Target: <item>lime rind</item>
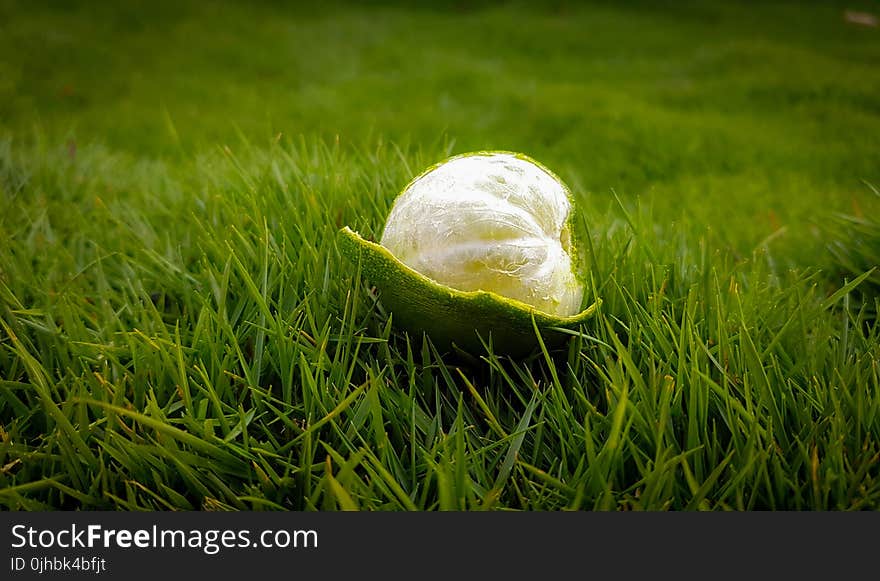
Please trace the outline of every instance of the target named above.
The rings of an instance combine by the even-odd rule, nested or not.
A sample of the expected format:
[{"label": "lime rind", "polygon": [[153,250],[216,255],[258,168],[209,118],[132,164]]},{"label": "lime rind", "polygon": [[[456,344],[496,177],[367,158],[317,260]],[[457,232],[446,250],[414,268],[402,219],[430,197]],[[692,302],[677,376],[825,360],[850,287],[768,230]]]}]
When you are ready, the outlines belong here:
[{"label": "lime rind", "polygon": [[599,299],[576,315],[561,317],[543,312],[528,304],[487,291],[461,291],[441,284],[408,267],[383,246],[365,239],[346,226],[340,230],[340,249],[343,255],[354,263],[360,264],[363,274],[381,291],[380,300],[391,313],[396,323],[410,330],[419,330],[427,333],[435,344],[444,348],[454,346],[472,352],[482,351],[482,339],[488,341],[491,334],[495,352],[512,354],[527,353],[537,345],[536,328],[541,332],[542,338],[548,346],[558,345],[569,336],[558,329],[573,329],[592,317],[601,303]]}]

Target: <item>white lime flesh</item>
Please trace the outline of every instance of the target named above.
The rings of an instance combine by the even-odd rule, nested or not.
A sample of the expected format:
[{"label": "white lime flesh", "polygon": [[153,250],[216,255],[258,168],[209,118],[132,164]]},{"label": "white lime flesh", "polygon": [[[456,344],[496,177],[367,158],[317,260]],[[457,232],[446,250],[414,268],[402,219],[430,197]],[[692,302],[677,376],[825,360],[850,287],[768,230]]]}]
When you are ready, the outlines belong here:
[{"label": "white lime flesh", "polygon": [[457,157],[439,165],[416,179],[396,200],[384,228],[380,243],[407,266],[441,284],[463,291],[484,290],[528,304],[548,314],[564,317],[579,313],[584,290],[573,271],[567,226],[571,205],[565,186],[540,166],[516,155],[505,153],[482,153]]}]

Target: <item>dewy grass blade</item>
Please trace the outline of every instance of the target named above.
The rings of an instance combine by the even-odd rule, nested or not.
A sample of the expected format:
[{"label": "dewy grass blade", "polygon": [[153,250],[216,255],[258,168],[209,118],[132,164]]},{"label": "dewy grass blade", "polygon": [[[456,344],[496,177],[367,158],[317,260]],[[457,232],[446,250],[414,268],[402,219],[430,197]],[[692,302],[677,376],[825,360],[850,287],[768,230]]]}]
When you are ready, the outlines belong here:
[{"label": "dewy grass blade", "polygon": [[193,448],[221,461],[234,465],[241,463],[243,459],[239,458],[215,445],[186,431],[180,429],[141,413],[95,400],[80,398],[75,398],[75,402],[102,408],[122,416],[128,417],[145,426],[170,437]]},{"label": "dewy grass blade", "polygon": [[[12,343],[15,350],[23,362],[29,373],[32,383],[39,395],[42,403],[50,417],[57,422],[63,433],[63,439],[60,445],[64,446],[64,440],[69,441],[76,450],[76,454],[70,454],[68,460],[73,460],[78,456],[90,464],[96,463],[96,457],[81,436],[79,432],[71,423],[69,419],[58,406],[51,395],[52,389],[48,375],[37,359],[31,354],[4,320],[0,318],[0,323]],[[79,475],[80,471],[75,464],[71,464],[74,473]]]},{"label": "dewy grass blade", "polygon": [[507,452],[492,487],[495,490],[502,491],[512,471],[528,430],[532,415],[536,408],[538,403],[538,396],[536,394],[525,410],[512,435],[513,437]]},{"label": "dewy grass blade", "polygon": [[358,511],[359,507],[346,490],[333,476],[332,471],[332,467],[329,455],[326,461],[325,476],[331,491],[339,504],[341,509],[345,511]]},{"label": "dewy grass blade", "polygon": [[834,305],[850,293],[873,274],[879,267],[874,267],[863,273],[853,280],[845,284],[822,302],[821,307],[822,309],[826,309]]},{"label": "dewy grass blade", "polygon": [[332,410],[323,417],[315,422],[309,425],[302,433],[298,435],[282,448],[282,452],[286,450],[308,435],[314,433],[327,423],[332,421],[344,411],[369,387],[370,383],[366,382],[353,390]]}]

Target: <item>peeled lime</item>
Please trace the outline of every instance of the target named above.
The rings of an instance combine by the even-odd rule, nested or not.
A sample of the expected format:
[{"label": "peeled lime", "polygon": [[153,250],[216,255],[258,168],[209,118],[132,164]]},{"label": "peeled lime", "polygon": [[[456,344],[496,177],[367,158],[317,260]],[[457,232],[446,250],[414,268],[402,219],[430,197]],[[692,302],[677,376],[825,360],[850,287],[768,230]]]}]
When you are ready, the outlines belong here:
[{"label": "peeled lime", "polygon": [[491,333],[495,351],[520,354],[537,346],[536,327],[548,343],[555,344],[566,337],[557,329],[574,327],[591,317],[599,301],[582,310],[584,287],[580,273],[575,269],[576,257],[570,227],[573,205],[569,190],[555,174],[525,155],[507,152],[476,152],[456,156],[430,167],[411,182],[395,200],[379,244],[368,241],[347,227],[341,230],[341,251],[354,262],[360,261],[364,275],[380,290],[380,300],[392,313],[394,323],[412,331],[428,333],[435,342],[444,346],[455,345],[470,352],[481,350],[480,336],[487,341]]}]

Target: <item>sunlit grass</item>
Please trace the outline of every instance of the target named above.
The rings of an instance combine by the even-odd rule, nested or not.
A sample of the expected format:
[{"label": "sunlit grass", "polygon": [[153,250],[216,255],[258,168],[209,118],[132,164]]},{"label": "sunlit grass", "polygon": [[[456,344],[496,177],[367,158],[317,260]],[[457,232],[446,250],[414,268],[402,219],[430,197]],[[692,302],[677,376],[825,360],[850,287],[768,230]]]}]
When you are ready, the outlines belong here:
[{"label": "sunlit grass", "polygon": [[878,332],[860,311],[842,308],[865,274],[842,287],[814,268],[772,274],[765,248],[739,259],[710,245],[700,224],[669,234],[655,228],[648,208],[640,205],[585,212],[592,293],[604,298],[600,314],[560,352],[539,352],[515,362],[487,351],[470,358],[439,354],[427,340],[395,330],[373,291],[337,251],[336,231],[344,223],[375,234],[409,171],[448,153],[405,151],[389,146],[368,150],[307,140],[216,152],[190,165],[183,184],[162,169],[91,147],[71,155],[58,147],[6,156],[3,300],[3,502],[10,507],[163,509],[212,508],[537,508],[859,508],[876,506],[878,498]]}]

